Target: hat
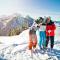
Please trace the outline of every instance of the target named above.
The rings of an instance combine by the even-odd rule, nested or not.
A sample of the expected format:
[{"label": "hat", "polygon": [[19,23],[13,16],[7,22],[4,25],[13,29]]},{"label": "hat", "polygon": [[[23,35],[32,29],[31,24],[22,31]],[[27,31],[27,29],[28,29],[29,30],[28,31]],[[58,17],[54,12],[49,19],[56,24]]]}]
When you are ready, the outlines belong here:
[{"label": "hat", "polygon": [[39,20],[43,20],[42,16],[41,18],[40,16]]}]

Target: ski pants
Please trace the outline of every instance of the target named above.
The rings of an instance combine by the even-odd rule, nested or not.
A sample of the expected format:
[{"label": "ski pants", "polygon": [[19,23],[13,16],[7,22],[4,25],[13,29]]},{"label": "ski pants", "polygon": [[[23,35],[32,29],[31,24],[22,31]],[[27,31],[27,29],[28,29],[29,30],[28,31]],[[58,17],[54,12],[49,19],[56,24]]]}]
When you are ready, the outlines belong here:
[{"label": "ski pants", "polygon": [[48,45],[49,39],[50,41],[51,44],[50,45],[52,49],[54,45],[54,36],[47,36],[46,39],[46,48]]},{"label": "ski pants", "polygon": [[34,35],[34,40],[32,39],[32,35],[29,35],[29,45],[28,46],[30,51],[32,48],[36,48],[37,44],[37,37],[38,36]]},{"label": "ski pants", "polygon": [[44,48],[46,41],[46,32],[44,31],[40,31],[39,34],[40,37],[39,42],[39,46],[42,47],[43,46]]}]

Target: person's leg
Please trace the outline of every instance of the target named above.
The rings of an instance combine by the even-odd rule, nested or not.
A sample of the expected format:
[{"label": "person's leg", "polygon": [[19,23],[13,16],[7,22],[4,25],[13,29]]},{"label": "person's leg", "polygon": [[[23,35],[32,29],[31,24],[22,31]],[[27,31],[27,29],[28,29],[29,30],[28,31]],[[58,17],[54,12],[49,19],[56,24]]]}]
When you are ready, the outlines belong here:
[{"label": "person's leg", "polygon": [[49,38],[49,36],[47,36],[46,39],[46,48],[48,46]]},{"label": "person's leg", "polygon": [[39,37],[40,35],[39,44],[40,49],[42,46],[42,32],[40,30]]},{"label": "person's leg", "polygon": [[43,48],[47,47],[46,46],[46,34],[44,30],[43,35]]},{"label": "person's leg", "polygon": [[33,42],[33,48],[36,48],[37,44],[37,36],[35,34]]},{"label": "person's leg", "polygon": [[29,47],[28,45],[29,50],[32,50],[32,42],[29,42]]},{"label": "person's leg", "polygon": [[32,35],[29,34],[29,41],[28,46],[29,50],[32,50]]},{"label": "person's leg", "polygon": [[53,49],[54,45],[54,36],[50,36],[51,45],[51,49]]}]

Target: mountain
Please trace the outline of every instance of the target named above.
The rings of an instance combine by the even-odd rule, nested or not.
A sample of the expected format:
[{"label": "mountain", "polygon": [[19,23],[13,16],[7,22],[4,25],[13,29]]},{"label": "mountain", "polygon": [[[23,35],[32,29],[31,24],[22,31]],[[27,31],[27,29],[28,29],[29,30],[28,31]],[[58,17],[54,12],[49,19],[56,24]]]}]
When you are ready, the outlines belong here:
[{"label": "mountain", "polygon": [[29,27],[31,27],[34,21],[33,17],[32,19],[28,14],[25,18],[29,21],[28,22]]},{"label": "mountain", "polygon": [[1,21],[0,23],[0,28],[1,30],[4,25]]},{"label": "mountain", "polygon": [[[14,28],[16,30],[17,29],[19,30],[19,33],[18,34],[21,32],[26,29],[29,28],[33,24],[33,21],[34,19],[29,16],[26,17],[21,16],[21,15],[16,13],[10,16],[7,16],[3,18],[0,18],[1,26],[0,27],[1,29],[0,30],[1,30],[1,34],[0,35],[3,36],[3,35],[6,36],[6,35],[10,35],[11,33],[10,32],[13,32],[12,35],[16,35],[16,34],[14,34],[15,31],[14,31]],[[3,26],[3,27],[2,26]],[[13,31],[14,31],[14,32]]]},{"label": "mountain", "polygon": [[54,21],[55,25],[60,27],[60,21]]}]

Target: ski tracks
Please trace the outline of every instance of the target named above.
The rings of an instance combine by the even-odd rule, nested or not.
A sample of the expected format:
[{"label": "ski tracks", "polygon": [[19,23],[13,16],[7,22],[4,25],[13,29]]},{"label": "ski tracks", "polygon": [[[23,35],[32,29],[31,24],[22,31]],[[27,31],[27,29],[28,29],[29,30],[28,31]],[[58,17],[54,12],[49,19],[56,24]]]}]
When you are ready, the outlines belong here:
[{"label": "ski tracks", "polygon": [[[32,53],[32,57],[30,53],[29,55],[29,52],[26,50],[28,50],[27,47],[26,43],[23,44],[13,44],[4,48],[0,50],[0,57],[5,58],[8,60],[13,60],[11,59],[16,60],[43,60],[43,58],[47,58],[44,60],[51,60],[51,59],[55,60],[53,59],[57,60],[56,56],[54,56],[48,55],[49,52],[46,53],[48,54],[44,53],[40,53],[43,51],[38,49],[38,48],[34,51]],[[23,45],[24,46],[23,49],[19,49],[23,47],[19,45]]]}]

